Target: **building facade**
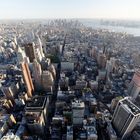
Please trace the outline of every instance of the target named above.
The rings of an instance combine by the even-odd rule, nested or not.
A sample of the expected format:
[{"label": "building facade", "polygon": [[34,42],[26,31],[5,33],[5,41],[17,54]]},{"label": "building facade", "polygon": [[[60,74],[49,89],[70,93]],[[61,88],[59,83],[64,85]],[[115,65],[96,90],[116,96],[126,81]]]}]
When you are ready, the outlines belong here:
[{"label": "building facade", "polygon": [[140,109],[133,103],[132,102],[129,97],[125,97],[125,98],[119,101],[113,115],[112,122],[113,125],[116,131],[121,138],[122,139],[127,139],[127,138],[131,133],[138,122],[139,122],[140,118]]}]

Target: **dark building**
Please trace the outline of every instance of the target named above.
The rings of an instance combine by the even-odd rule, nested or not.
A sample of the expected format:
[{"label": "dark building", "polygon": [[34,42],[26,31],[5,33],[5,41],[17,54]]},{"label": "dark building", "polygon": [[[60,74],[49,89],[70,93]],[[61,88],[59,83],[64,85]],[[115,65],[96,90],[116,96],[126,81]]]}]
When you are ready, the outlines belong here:
[{"label": "dark building", "polygon": [[30,62],[33,62],[34,59],[36,59],[35,51],[35,47],[34,43],[30,43],[26,45],[25,46],[25,52],[27,56],[28,57],[29,57]]},{"label": "dark building", "polygon": [[47,119],[48,109],[49,101],[49,97],[41,96],[33,96],[35,97],[31,98],[31,100],[28,100],[25,108],[26,111],[42,111],[43,113],[44,119],[46,120]]},{"label": "dark building", "polygon": [[44,130],[47,119],[48,110],[49,98],[48,98],[44,96],[35,96],[28,101],[27,102],[25,109],[25,115],[27,123],[28,128],[31,133],[35,134],[42,135],[44,134]]}]

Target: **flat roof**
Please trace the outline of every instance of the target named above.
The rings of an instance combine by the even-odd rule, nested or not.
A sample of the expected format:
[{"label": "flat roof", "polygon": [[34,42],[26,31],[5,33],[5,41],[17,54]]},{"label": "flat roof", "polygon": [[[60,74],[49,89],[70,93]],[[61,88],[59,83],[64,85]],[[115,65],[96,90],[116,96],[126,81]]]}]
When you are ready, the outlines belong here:
[{"label": "flat roof", "polygon": [[84,102],[78,100],[74,102],[72,102],[72,108],[84,108],[85,106]]},{"label": "flat roof", "polygon": [[27,101],[26,105],[26,109],[29,109],[33,107],[35,108],[36,107],[44,107],[44,106],[46,102],[47,97],[43,96],[33,96],[35,97],[31,98],[31,100]]},{"label": "flat roof", "polygon": [[125,105],[126,108],[130,111],[131,111],[131,113],[135,114],[133,115],[138,115],[139,114],[140,116],[140,108],[135,105],[132,101],[127,98],[123,98],[125,99],[121,100],[121,102],[124,106]]},{"label": "flat roof", "polygon": [[28,111],[24,114],[26,115],[26,119],[28,123],[34,123],[39,121],[39,118],[41,114],[41,110],[40,112],[28,112]]}]

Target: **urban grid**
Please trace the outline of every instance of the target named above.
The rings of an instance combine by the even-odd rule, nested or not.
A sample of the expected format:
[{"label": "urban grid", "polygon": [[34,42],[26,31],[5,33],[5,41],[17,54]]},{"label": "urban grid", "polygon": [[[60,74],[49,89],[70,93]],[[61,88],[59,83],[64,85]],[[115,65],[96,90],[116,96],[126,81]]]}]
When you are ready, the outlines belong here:
[{"label": "urban grid", "polygon": [[3,140],[140,140],[140,66],[140,37],[134,36],[130,34],[110,31],[106,29],[95,29],[86,26],[77,20],[71,20],[55,19],[53,20],[32,20],[4,22],[0,23],[0,139]]}]

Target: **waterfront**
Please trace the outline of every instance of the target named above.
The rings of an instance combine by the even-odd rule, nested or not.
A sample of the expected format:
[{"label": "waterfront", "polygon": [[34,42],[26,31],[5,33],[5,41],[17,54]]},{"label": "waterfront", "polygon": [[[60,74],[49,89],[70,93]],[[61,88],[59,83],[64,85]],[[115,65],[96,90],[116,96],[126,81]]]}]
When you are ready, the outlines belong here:
[{"label": "waterfront", "polygon": [[[137,26],[128,26],[126,25],[125,27],[123,23],[123,26],[121,25],[116,25],[106,24],[107,25],[103,24],[102,25],[102,20],[90,19],[80,19],[79,21],[83,23],[85,26],[91,27],[97,29],[106,29],[113,32],[123,32],[134,35],[135,36],[140,36],[140,22],[137,21],[137,22]],[[136,21],[128,21],[127,24],[130,22],[133,23],[135,23]],[[117,24],[117,21],[115,21],[116,23]],[[123,22],[122,20],[121,22],[124,23]],[[106,20],[109,21],[111,20]],[[125,22],[127,21],[124,21]]]}]

